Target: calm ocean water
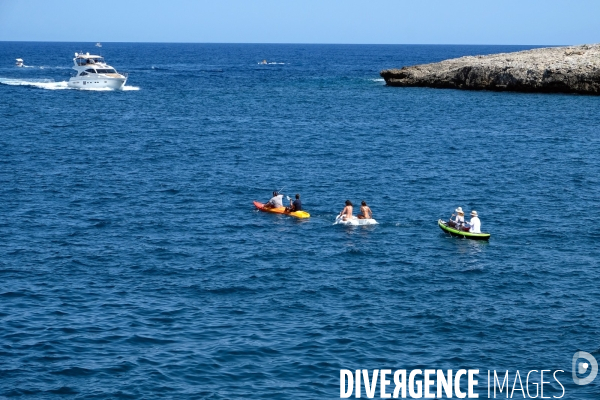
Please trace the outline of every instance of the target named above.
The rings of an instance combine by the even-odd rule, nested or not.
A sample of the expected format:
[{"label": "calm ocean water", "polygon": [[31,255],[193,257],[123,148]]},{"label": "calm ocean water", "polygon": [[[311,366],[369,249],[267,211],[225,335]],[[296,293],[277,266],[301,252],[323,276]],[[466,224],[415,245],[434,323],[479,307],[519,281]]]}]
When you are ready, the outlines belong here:
[{"label": "calm ocean water", "polygon": [[[567,399],[599,399],[599,383],[578,387],[571,380],[571,356],[580,349],[600,357],[600,235],[596,225],[600,212],[600,97],[482,92],[386,87],[377,73],[382,69],[455,57],[525,49],[513,46],[407,46],[128,44],[36,43],[0,43],[0,396],[28,398],[196,398],[339,399],[339,369],[405,368],[480,369],[505,370],[562,369]],[[117,70],[129,73],[128,90],[116,92],[65,90],[74,51],[101,53]],[[457,206],[480,212],[483,230],[493,233],[489,244],[449,238],[436,225],[437,218],[448,217]],[[283,187],[288,196],[299,192],[312,219],[303,221],[255,212],[252,200],[267,200],[272,190]],[[346,199],[368,202],[381,225],[357,229],[331,225]],[[21,57],[30,68],[14,68],[14,59]],[[549,395],[560,395],[560,388],[553,383]]]}]

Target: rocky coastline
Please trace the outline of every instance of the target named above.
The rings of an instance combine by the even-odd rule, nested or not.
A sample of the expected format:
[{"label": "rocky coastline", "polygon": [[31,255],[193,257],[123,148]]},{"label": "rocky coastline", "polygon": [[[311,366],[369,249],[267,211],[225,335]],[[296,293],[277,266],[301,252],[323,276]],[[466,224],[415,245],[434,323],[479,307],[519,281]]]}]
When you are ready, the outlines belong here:
[{"label": "rocky coastline", "polygon": [[482,56],[468,56],[435,63],[409,66],[398,69],[383,70],[380,74],[389,86],[447,88],[470,90],[510,91],[527,92],[572,93],[600,95],[600,44],[577,46],[542,48],[511,53],[504,53]]}]

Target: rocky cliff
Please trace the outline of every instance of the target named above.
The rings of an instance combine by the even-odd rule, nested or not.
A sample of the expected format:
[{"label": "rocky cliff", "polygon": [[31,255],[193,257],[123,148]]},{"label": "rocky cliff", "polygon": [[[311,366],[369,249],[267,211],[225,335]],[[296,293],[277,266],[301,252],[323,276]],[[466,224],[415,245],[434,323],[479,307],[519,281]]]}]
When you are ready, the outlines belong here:
[{"label": "rocky cliff", "polygon": [[429,64],[418,65],[381,71],[381,75],[389,86],[448,88],[475,90],[578,93],[600,95],[600,44],[563,47],[543,48],[512,53],[505,53],[483,56],[470,56]]}]

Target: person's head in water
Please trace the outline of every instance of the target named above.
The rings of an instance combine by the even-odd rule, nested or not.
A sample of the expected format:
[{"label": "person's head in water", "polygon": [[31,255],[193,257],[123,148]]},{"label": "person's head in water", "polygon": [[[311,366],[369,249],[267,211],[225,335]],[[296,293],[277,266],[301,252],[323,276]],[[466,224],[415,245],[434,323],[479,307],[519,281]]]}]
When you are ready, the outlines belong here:
[{"label": "person's head in water", "polygon": [[348,206],[353,206],[352,202],[350,200],[346,200],[345,205]]},{"label": "person's head in water", "polygon": [[300,195],[298,194],[296,194],[295,197],[296,199],[300,199]]},{"label": "person's head in water", "polygon": [[367,204],[364,200],[361,202],[361,206],[367,206]]}]

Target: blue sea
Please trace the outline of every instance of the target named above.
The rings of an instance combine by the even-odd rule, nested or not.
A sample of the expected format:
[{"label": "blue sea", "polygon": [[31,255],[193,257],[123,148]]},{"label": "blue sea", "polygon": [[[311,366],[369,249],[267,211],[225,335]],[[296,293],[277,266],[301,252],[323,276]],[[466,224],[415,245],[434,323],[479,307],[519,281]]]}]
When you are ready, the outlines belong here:
[{"label": "blue sea", "polygon": [[[0,42],[0,397],[31,399],[339,399],[341,369],[480,369],[478,394],[487,399],[487,370],[513,374],[537,370],[556,370],[567,399],[599,399],[600,378],[586,387],[573,384],[571,358],[578,349],[600,357],[600,97],[387,87],[379,75],[380,70],[464,56],[523,50],[536,46],[304,45],[104,43],[101,49],[90,43]],[[85,91],[66,88],[75,51],[104,55],[109,64],[130,76],[124,91]],[[479,212],[483,231],[492,233],[489,243],[449,237],[436,225],[439,218],[448,218],[457,206]],[[310,220],[256,212],[251,202],[269,200],[272,191],[283,188],[284,195],[300,194]],[[347,200],[368,202],[379,225],[363,227],[332,225]],[[549,374],[543,396],[561,396],[561,388]],[[15,68],[14,59],[23,57],[26,68]]]}]

